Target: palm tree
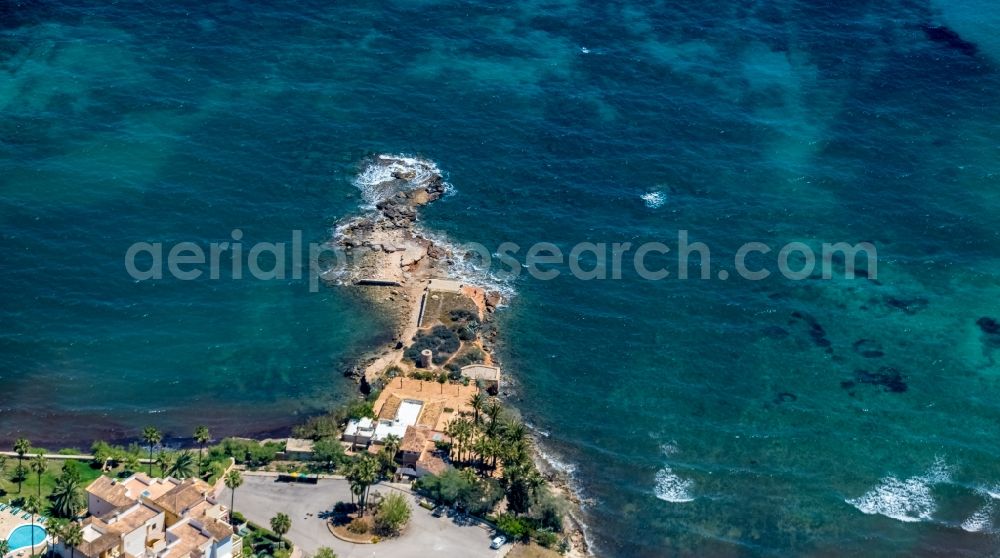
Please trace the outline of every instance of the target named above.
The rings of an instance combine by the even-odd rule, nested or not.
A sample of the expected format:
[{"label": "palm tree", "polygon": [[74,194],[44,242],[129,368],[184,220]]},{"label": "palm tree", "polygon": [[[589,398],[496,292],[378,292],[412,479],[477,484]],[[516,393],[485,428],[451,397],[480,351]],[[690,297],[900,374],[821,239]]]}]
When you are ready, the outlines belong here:
[{"label": "palm tree", "polygon": [[474,442],[472,447],[478,458],[477,461],[477,467],[481,474],[484,470],[486,465],[486,458],[490,453],[494,444],[493,440],[485,436],[479,436]]},{"label": "palm tree", "polygon": [[465,450],[464,457],[468,458],[469,448],[469,443],[474,435],[475,429],[473,423],[465,419],[460,419],[457,433],[460,444],[459,461],[463,461],[463,452],[460,450]]},{"label": "palm tree", "polygon": [[131,453],[127,453],[124,458],[122,463],[124,471],[131,473],[135,472],[141,468],[140,460],[137,454]]},{"label": "palm tree", "polygon": [[194,439],[199,445],[199,451],[198,468],[201,469],[202,465],[204,449],[207,442],[211,439],[208,427],[203,425],[196,426],[194,433]]},{"label": "palm tree", "polygon": [[[19,438],[15,441],[14,450],[17,454],[18,458],[18,468],[23,470],[23,459],[25,454],[29,451],[31,446],[29,441],[24,438]],[[21,493],[23,479],[18,481],[18,493]]]},{"label": "palm tree", "polygon": [[348,476],[349,486],[352,498],[351,503],[354,504],[355,502],[355,497],[357,497],[358,506],[361,501],[361,496],[362,496],[366,487],[359,482],[355,479]]},{"label": "palm tree", "polygon": [[243,481],[241,474],[237,469],[231,469],[225,476],[224,480],[226,487],[231,490],[230,522],[232,525],[234,507],[235,493],[237,488],[242,485]]},{"label": "palm tree", "polygon": [[393,434],[389,434],[383,441],[383,448],[380,453],[380,459],[382,462],[382,467],[384,472],[390,472],[394,470],[395,462],[395,457],[399,450],[402,440],[397,436]]},{"label": "palm tree", "polygon": [[162,450],[157,453],[156,464],[161,468],[161,477],[167,477],[167,471],[172,468],[174,461],[174,456]]},{"label": "palm tree", "polygon": [[49,497],[52,503],[52,514],[57,517],[70,519],[75,518],[79,511],[83,506],[83,497],[79,479],[72,475],[62,475],[56,481],[55,487],[52,493]]},{"label": "palm tree", "polygon": [[503,428],[503,436],[506,441],[512,444],[516,444],[528,440],[528,431],[526,426],[519,421],[511,420],[506,423]]},{"label": "palm tree", "polygon": [[5,539],[0,539],[0,557],[4,556],[10,552],[10,548],[9,541]]},{"label": "palm tree", "polygon": [[46,530],[48,534],[52,539],[53,543],[55,543],[62,540],[64,531],[68,525],[68,521],[64,519],[52,517],[48,522],[46,526]]},{"label": "palm tree", "polygon": [[526,461],[505,468],[502,483],[505,487],[507,503],[507,509],[516,516],[528,512],[539,489],[544,483],[543,479],[530,461]]},{"label": "palm tree", "polygon": [[488,400],[487,396],[481,391],[479,391],[470,398],[469,403],[474,412],[474,423],[480,424],[481,416],[480,414],[483,410]]},{"label": "palm tree", "polygon": [[191,477],[195,475],[195,467],[194,458],[191,452],[185,451],[177,455],[168,468],[168,472],[170,476],[179,479],[183,479]]},{"label": "palm tree", "polygon": [[19,494],[21,490],[21,486],[23,482],[27,478],[28,474],[28,469],[21,464],[16,465],[11,473],[10,480],[18,484],[18,488]]},{"label": "palm tree", "polygon": [[71,554],[71,558],[75,558],[75,548],[83,543],[83,530],[79,523],[74,521],[69,523],[62,532],[62,539],[65,547],[69,547]]},{"label": "palm tree", "polygon": [[147,444],[149,451],[149,462],[148,460],[149,467],[148,472],[149,476],[152,476],[153,459],[153,453],[154,447],[162,441],[162,433],[153,426],[148,426],[143,430],[142,437],[143,441]]},{"label": "palm tree", "polygon": [[30,514],[31,524],[31,556],[35,555],[34,551],[35,547],[34,534],[35,530],[34,528],[36,515],[41,511],[42,507],[40,499],[33,495],[29,495],[23,507],[24,511]]},{"label": "palm tree", "polygon": [[496,432],[497,422],[503,408],[502,406],[496,398],[490,398],[489,402],[485,405],[484,411],[490,420],[487,429],[488,434],[492,435]]},{"label": "palm tree", "polygon": [[369,454],[365,454],[351,467],[346,476],[352,487],[352,492],[356,488],[360,489],[357,493],[359,497],[359,505],[362,517],[364,516],[370,488],[378,479],[379,467],[376,459]]},{"label": "palm tree", "polygon": [[273,532],[278,535],[281,540],[279,543],[279,547],[284,547],[284,541],[283,536],[290,530],[291,522],[289,516],[283,513],[279,513],[270,520],[270,525]]},{"label": "palm tree", "polygon": [[390,434],[383,440],[384,448],[390,456],[394,457],[399,450],[402,441],[399,436],[394,434]]},{"label": "palm tree", "polygon": [[39,451],[30,461],[30,469],[36,474],[37,488],[37,496],[41,499],[41,478],[47,469],[47,462],[43,452]]}]

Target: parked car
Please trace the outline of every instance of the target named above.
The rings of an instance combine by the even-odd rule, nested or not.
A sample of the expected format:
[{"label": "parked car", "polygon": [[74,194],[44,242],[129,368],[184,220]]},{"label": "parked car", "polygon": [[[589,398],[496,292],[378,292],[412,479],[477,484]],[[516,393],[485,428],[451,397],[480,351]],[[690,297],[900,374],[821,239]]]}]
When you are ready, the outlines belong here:
[{"label": "parked car", "polygon": [[505,537],[501,535],[493,538],[490,546],[491,549],[500,549],[507,541]]}]

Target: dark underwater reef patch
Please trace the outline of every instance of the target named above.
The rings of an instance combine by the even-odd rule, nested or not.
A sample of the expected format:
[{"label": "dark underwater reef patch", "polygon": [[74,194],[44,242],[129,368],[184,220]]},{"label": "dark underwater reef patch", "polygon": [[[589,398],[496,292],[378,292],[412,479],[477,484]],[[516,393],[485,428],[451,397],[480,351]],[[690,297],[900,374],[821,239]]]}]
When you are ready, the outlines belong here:
[{"label": "dark underwater reef patch", "polygon": [[1000,322],[993,318],[984,316],[978,319],[976,323],[984,334],[991,335],[1000,335]]},{"label": "dark underwater reef patch", "polygon": [[821,324],[812,316],[802,312],[796,311],[791,314],[793,319],[789,321],[790,325],[800,322],[804,323],[808,327],[807,331],[813,343],[819,347],[826,348],[828,352],[832,352],[831,342],[827,339],[825,330]]},{"label": "dark underwater reef patch", "polygon": [[[841,387],[846,390],[851,390],[859,384],[876,386],[881,388],[883,392],[900,393],[907,392],[908,386],[903,375],[898,369],[888,366],[884,366],[873,372],[863,369],[855,369],[854,380],[846,380],[841,382]],[[849,394],[853,395],[853,391]]]},{"label": "dark underwater reef patch", "polygon": [[929,304],[928,299],[922,297],[902,298],[890,295],[886,295],[880,298],[875,297],[868,299],[867,304],[863,305],[862,309],[883,307],[895,311],[900,311],[907,315],[914,315],[924,310]]},{"label": "dark underwater reef patch", "polygon": [[50,11],[46,3],[39,0],[0,0],[0,29],[11,30],[26,25],[39,23],[44,17],[46,12]]},{"label": "dark underwater reef patch", "polygon": [[934,42],[941,44],[968,56],[975,56],[978,51],[978,47],[973,43],[963,39],[957,32],[945,26],[934,26],[925,24],[920,27],[927,38]]},{"label": "dark underwater reef patch", "polygon": [[981,331],[984,345],[991,349],[1000,348],[1000,321],[993,318],[984,316],[979,318],[976,322]]},{"label": "dark underwater reef patch", "polygon": [[883,346],[877,341],[869,339],[858,339],[852,346],[856,353],[865,358],[880,358],[884,356]]}]

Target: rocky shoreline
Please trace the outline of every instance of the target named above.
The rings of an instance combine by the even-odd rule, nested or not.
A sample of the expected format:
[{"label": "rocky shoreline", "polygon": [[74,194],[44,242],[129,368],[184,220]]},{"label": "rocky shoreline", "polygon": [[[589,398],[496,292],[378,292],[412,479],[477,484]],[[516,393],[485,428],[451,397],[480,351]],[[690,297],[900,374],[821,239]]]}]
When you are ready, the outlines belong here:
[{"label": "rocky shoreline", "polygon": [[[456,255],[449,246],[442,245],[423,234],[418,224],[419,208],[441,198],[449,188],[437,167],[429,161],[407,157],[379,155],[371,160],[359,176],[358,184],[370,206],[369,211],[338,225],[332,243],[346,258],[347,266],[326,278],[332,285],[349,289],[390,321],[391,340],[346,370],[345,375],[355,378],[364,390],[381,384],[385,371],[401,364],[405,347],[414,337],[419,329],[424,293],[431,279],[459,279],[454,271]],[[552,491],[571,504],[568,534],[572,543],[571,556],[590,556],[584,528],[580,518],[581,502],[570,486],[570,479],[546,462],[539,451],[534,454]],[[498,334],[493,317],[502,300],[501,294],[478,286],[463,286],[462,293],[476,304],[483,319],[476,344],[486,353],[487,362],[496,363],[495,348]]]}]

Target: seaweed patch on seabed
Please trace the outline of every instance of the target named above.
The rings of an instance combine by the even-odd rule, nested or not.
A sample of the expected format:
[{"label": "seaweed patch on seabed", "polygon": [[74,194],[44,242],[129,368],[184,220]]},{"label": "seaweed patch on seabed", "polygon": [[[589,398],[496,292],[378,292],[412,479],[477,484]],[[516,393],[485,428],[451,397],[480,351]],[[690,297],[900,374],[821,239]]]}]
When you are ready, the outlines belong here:
[{"label": "seaweed patch on seabed", "polygon": [[885,392],[898,393],[907,392],[908,386],[902,373],[895,368],[888,366],[884,366],[879,368],[876,372],[872,372],[862,369],[856,369],[854,380],[846,380],[841,382],[841,387],[846,390],[849,390],[849,394],[853,397],[856,393],[852,390],[859,384],[878,386]]},{"label": "seaweed patch on seabed", "polygon": [[878,341],[867,339],[858,339],[852,346],[856,353],[865,358],[880,358],[884,356],[883,346]]},{"label": "seaweed patch on seabed", "polygon": [[978,53],[978,48],[976,44],[963,39],[957,32],[945,26],[934,26],[925,24],[920,27],[927,38],[934,42],[937,42],[968,56],[974,56]]},{"label": "seaweed patch on seabed", "polygon": [[793,319],[789,321],[789,325],[793,325],[798,321],[804,322],[808,327],[808,333],[812,341],[816,346],[824,348],[828,354],[833,352],[831,341],[827,339],[825,330],[821,324],[812,316],[798,311],[792,313]]},{"label": "seaweed patch on seabed", "polygon": [[877,308],[882,307],[894,311],[899,311],[910,316],[914,315],[922,311],[928,307],[929,303],[928,299],[922,297],[902,298],[890,295],[885,295],[880,298],[876,297],[869,298],[866,304],[861,307],[862,311],[871,308]]},{"label": "seaweed patch on seabed", "polygon": [[985,316],[980,318],[976,321],[976,325],[980,328],[981,334],[981,340],[983,347],[983,353],[989,360],[992,366],[994,362],[992,354],[995,350],[1000,349],[1000,321],[990,317]]}]

